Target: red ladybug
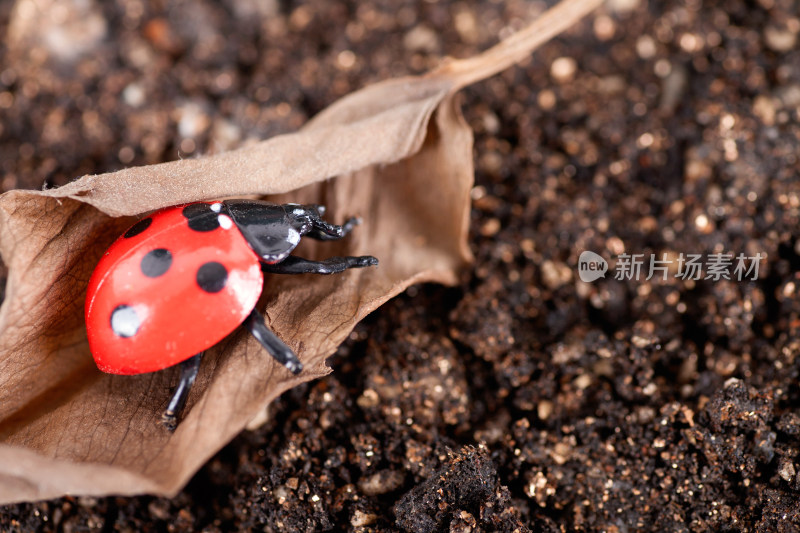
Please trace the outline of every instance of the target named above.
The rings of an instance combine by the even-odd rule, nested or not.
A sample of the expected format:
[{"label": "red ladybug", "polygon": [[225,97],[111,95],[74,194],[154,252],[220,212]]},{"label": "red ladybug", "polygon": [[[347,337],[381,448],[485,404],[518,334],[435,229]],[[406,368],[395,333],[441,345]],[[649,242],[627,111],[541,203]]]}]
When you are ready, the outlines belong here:
[{"label": "red ladybug", "polygon": [[167,208],[137,222],[114,242],[98,263],[88,285],[85,311],[89,345],[98,368],[106,373],[130,375],[156,371],[180,363],[182,367],[180,382],[162,417],[163,424],[173,430],[198,371],[202,353],[243,324],[273,357],[295,374],[301,372],[302,365],[294,352],[266,327],[263,317],[255,308],[263,287],[263,272],[294,274],[306,273],[333,274],[349,269],[377,265],[377,259],[371,256],[333,257],[323,261],[312,261],[289,255],[304,234],[319,241],[343,238],[359,221],[353,218],[340,226],[323,221],[324,206],[290,204],[280,205],[248,200],[227,200],[218,202],[203,202]]}]

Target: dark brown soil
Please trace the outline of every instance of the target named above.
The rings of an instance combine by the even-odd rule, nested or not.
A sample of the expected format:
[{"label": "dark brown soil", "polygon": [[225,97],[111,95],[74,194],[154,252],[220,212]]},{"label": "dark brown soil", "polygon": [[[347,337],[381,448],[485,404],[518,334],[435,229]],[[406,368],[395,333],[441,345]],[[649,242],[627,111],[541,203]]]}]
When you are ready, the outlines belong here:
[{"label": "dark brown soil", "polygon": [[[430,285],[413,288],[366,319],[332,360],[334,375],[288,392],[273,406],[270,422],[227,445],[176,498],[70,498],[0,508],[1,531],[538,531],[800,531],[800,297],[800,175],[800,57],[798,8],[792,1],[726,2],[613,0],[603,15],[547,45],[528,63],[464,91],[463,108],[476,134],[472,248],[477,260],[454,289]],[[333,100],[367,83],[429,68],[443,55],[467,56],[529,20],[543,3],[418,1],[240,2],[117,0],[77,14],[77,29],[62,39],[88,42],[86,55],[65,58],[45,37],[54,30],[41,20],[3,43],[0,71],[0,157],[3,189],[62,184],[75,176],[217,151],[296,128]],[[586,249],[610,259],[617,254],[767,254],[756,281],[658,279],[616,280],[613,264],[606,278],[587,285],[577,280],[578,255]],[[12,2],[0,3],[0,35],[10,34]],[[105,23],[105,36],[93,37],[92,25]]]}]

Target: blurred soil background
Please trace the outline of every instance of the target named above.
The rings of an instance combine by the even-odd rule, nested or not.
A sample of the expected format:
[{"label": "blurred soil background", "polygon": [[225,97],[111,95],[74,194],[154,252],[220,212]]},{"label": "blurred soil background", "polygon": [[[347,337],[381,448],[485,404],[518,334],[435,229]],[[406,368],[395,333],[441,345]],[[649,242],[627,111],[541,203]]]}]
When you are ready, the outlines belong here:
[{"label": "blurred soil background", "polygon": [[[777,0],[745,2],[612,0],[602,11],[536,52],[531,61],[463,91],[463,111],[476,134],[471,246],[477,260],[456,288],[422,285],[389,302],[360,324],[332,359],[333,375],[289,391],[270,407],[268,421],[234,440],[211,460],[176,498],[72,498],[0,507],[1,531],[493,531],[800,531],[800,298],[800,162],[800,21],[797,1]],[[0,7],[0,189],[53,187],[82,175],[223,151],[297,128],[336,99],[374,81],[427,71],[445,56],[469,57],[524,25],[553,2],[408,0],[324,1],[3,0]],[[767,254],[756,281],[676,279],[615,280],[614,272],[590,285],[577,279],[577,256],[586,249],[610,258],[625,252],[677,259],[680,253]]]}]

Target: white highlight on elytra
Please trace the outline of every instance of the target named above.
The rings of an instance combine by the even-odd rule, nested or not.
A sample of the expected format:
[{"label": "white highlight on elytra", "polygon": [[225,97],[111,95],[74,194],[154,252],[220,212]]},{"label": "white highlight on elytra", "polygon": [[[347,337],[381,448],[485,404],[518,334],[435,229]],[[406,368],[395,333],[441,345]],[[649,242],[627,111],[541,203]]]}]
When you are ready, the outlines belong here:
[{"label": "white highlight on elytra", "polygon": [[230,272],[228,282],[226,285],[226,290],[232,290],[235,295],[234,301],[236,309],[231,308],[231,312],[236,313],[241,312],[245,314],[253,307],[258,299],[259,292],[252,289],[254,281],[260,278],[261,274],[259,265],[255,264],[246,270],[234,269]]},{"label": "white highlight on elytra", "polygon": [[226,215],[219,215],[218,217],[218,221],[220,225],[223,229],[229,229],[233,226],[233,222],[231,218]]},{"label": "white highlight on elytra", "polygon": [[222,210],[222,204],[218,202],[217,203],[213,203],[210,207],[213,212],[218,213]]}]

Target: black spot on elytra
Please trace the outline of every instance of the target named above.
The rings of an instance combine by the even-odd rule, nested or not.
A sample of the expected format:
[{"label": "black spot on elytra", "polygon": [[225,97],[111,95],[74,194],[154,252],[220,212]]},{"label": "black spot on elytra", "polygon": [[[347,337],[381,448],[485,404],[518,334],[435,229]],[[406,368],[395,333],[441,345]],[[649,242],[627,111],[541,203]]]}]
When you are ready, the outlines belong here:
[{"label": "black spot on elytra", "polygon": [[127,338],[131,337],[137,333],[141,325],[141,321],[133,307],[126,305],[118,305],[113,311],[110,318],[110,321],[113,332],[120,337]]},{"label": "black spot on elytra", "polygon": [[161,276],[170,268],[172,261],[172,254],[166,249],[162,248],[158,248],[147,253],[143,258],[140,264],[140,267],[143,274],[148,277],[155,278]]},{"label": "black spot on elytra", "polygon": [[220,291],[226,286],[228,275],[227,269],[221,263],[215,262],[207,262],[198,269],[196,276],[197,283],[202,290],[209,293],[215,293]]},{"label": "black spot on elytra", "polygon": [[150,226],[152,222],[152,218],[148,217],[139,221],[127,230],[124,235],[124,238],[130,238],[140,234],[146,230]]},{"label": "black spot on elytra", "polygon": [[210,205],[205,203],[191,204],[183,208],[182,212],[183,216],[187,219],[190,229],[200,232],[207,232],[215,230],[219,227],[218,214],[212,210]]}]

